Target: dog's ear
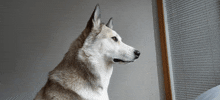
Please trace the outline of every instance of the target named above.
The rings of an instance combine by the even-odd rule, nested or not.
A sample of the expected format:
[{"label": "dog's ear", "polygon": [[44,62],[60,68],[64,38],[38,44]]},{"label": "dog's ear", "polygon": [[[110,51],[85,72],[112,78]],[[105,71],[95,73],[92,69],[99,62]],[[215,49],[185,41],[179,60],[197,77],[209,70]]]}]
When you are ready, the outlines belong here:
[{"label": "dog's ear", "polygon": [[111,17],[106,25],[108,27],[112,29],[113,29],[113,18]]},{"label": "dog's ear", "polygon": [[99,4],[97,4],[90,18],[90,19],[87,24],[87,28],[93,29],[91,28],[98,29],[100,27],[101,21],[101,17]]}]

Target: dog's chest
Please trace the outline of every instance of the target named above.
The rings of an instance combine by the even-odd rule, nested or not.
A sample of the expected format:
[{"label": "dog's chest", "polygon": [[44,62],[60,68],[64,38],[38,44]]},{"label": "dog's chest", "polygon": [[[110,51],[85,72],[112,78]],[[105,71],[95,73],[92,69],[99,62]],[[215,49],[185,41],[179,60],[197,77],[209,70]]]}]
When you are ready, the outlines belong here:
[{"label": "dog's chest", "polygon": [[78,91],[78,93],[83,99],[84,100],[109,100],[108,94],[106,89],[101,90],[101,89],[97,91],[94,91],[90,89],[82,89]]},{"label": "dog's chest", "polygon": [[86,99],[84,100],[109,100],[108,94],[107,89],[108,91],[108,87],[110,80],[113,70],[113,67],[111,66],[109,67],[108,68],[108,69],[103,68],[105,67],[101,67],[95,71],[98,71],[95,73],[99,74],[100,78],[100,81],[97,83],[101,86],[100,88],[96,90],[92,90],[91,88],[84,88],[78,91],[77,91],[79,95],[80,95],[84,98]]}]

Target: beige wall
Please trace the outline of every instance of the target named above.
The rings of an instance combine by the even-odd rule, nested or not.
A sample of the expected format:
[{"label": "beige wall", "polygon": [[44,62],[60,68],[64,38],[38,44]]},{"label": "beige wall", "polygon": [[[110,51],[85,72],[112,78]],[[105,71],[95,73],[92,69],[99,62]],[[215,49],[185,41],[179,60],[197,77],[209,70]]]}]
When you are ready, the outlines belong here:
[{"label": "beige wall", "polygon": [[113,17],[114,29],[116,31],[120,34],[124,42],[132,46],[141,51],[141,56],[136,62],[126,65],[114,65],[114,69],[109,88],[109,96],[111,100],[160,100],[157,66],[156,59],[156,53],[154,32],[153,23],[152,4],[151,0],[86,0],[82,1],[70,0],[37,0],[33,1],[27,0],[16,0],[12,1],[4,0],[0,2],[0,32],[1,36],[0,63],[0,99],[3,100],[7,98],[28,99],[33,98],[40,89],[46,82],[48,72],[54,68],[60,61],[69,48],[70,44],[83,30],[96,4],[99,3],[101,8],[101,20],[106,23],[110,17]]}]

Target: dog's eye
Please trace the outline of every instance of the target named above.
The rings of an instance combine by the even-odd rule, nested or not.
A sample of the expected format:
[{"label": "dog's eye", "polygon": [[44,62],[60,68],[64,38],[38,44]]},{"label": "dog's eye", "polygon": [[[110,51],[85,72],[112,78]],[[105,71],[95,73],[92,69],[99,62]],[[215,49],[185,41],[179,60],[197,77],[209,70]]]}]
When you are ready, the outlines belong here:
[{"label": "dog's eye", "polygon": [[116,42],[118,41],[117,37],[114,36],[114,37],[111,38]]}]

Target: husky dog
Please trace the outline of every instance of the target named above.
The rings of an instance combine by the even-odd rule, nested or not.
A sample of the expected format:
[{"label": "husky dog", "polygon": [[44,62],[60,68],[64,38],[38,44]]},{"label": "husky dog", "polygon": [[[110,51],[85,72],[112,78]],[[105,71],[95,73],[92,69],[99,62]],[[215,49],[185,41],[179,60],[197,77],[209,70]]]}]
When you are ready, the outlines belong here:
[{"label": "husky dog", "polygon": [[109,21],[106,26],[105,24],[101,23],[100,16],[100,10],[99,5],[96,5],[95,9],[92,14],[88,22],[86,27],[79,37],[72,43],[68,51],[65,55],[63,59],[58,65],[55,69],[49,72],[49,76],[47,82],[43,88],[38,92],[34,100],[109,100],[107,91],[111,75],[112,75],[113,67],[112,65],[115,63],[128,63],[132,62],[139,57],[140,53],[139,51],[134,49],[134,48],[123,43],[121,37],[113,30],[112,17]]}]

